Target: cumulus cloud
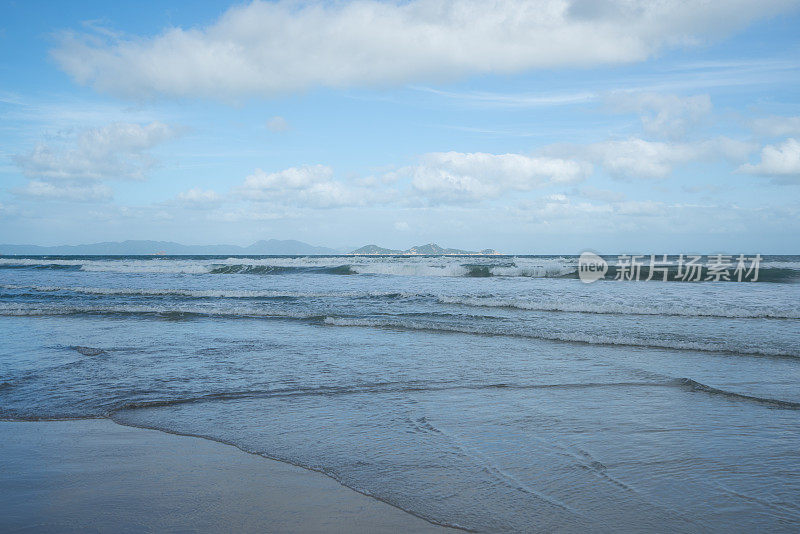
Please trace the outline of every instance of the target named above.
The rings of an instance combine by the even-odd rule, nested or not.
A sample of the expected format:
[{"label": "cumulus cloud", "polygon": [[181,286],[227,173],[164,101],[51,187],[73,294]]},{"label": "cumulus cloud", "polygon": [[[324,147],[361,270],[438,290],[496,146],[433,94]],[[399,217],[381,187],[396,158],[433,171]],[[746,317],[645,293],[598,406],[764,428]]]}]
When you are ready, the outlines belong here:
[{"label": "cumulus cloud", "polygon": [[646,133],[655,136],[676,139],[684,136],[690,128],[697,124],[709,115],[712,109],[711,98],[707,95],[683,96],[671,94],[618,92],[609,96],[608,101],[615,110],[623,112],[631,112],[640,113],[643,128]]},{"label": "cumulus cloud", "polygon": [[334,171],[329,167],[318,164],[298,167],[293,167],[277,172],[268,173],[259,168],[252,174],[246,177],[243,187],[243,192],[252,198],[256,198],[271,191],[291,189],[304,189],[319,184],[331,181]]},{"label": "cumulus cloud", "polygon": [[[597,163],[613,176],[628,179],[662,179],[671,175],[675,167],[695,161],[723,158],[733,162],[742,162],[755,148],[754,144],[723,137],[713,139],[695,143],[649,141],[638,138],[606,141],[571,149],[573,154],[582,155],[590,161]],[[562,147],[558,152],[565,152]]]},{"label": "cumulus cloud", "polygon": [[[500,154],[447,152],[427,154],[421,157],[419,163],[380,175],[345,180],[337,178],[332,168],[321,164],[297,166],[273,172],[257,169],[243,180],[226,200],[248,202],[284,208],[288,206],[299,208],[338,208],[383,205],[418,205],[421,201],[442,204],[474,203],[496,198],[510,191],[526,191],[555,184],[568,184],[583,180],[591,171],[591,164],[558,158],[535,157],[518,154]],[[181,195],[204,198],[204,192],[194,190]],[[408,225],[403,221],[396,229],[408,229]]]},{"label": "cumulus cloud", "polygon": [[756,164],[745,164],[739,167],[738,172],[773,177],[780,180],[800,178],[800,141],[794,138],[789,138],[779,144],[766,146],[761,150],[760,161]]},{"label": "cumulus cloud", "polygon": [[40,143],[30,153],[14,156],[14,160],[27,177],[44,180],[74,180],[143,179],[146,171],[150,169],[154,163],[147,151],[162,142],[175,136],[176,132],[174,128],[159,122],[154,122],[144,125],[118,122],[101,127],[84,130],[64,146],[54,146],[50,144]]},{"label": "cumulus cloud", "polygon": [[329,167],[317,164],[289,168],[281,171],[268,173],[259,168],[247,177],[241,187],[237,190],[240,197],[248,200],[270,202],[277,204],[324,208],[359,206],[384,202],[392,196],[393,191],[389,190],[380,191],[367,187],[335,180],[333,170]]},{"label": "cumulus cloud", "polygon": [[696,159],[703,153],[702,149],[694,145],[647,141],[639,138],[633,138],[625,140],[603,142],[590,145],[586,150],[588,157],[599,163],[610,173],[618,177],[631,178],[664,178],[671,174],[673,167]]},{"label": "cumulus cloud", "polygon": [[585,178],[591,171],[591,166],[585,163],[560,158],[534,157],[518,154],[499,154],[447,152],[445,153],[431,153],[422,157],[420,164],[401,169],[396,174],[410,178],[412,187],[423,197],[437,201],[479,201],[498,197],[504,193],[512,190],[525,191],[549,185],[577,182]]},{"label": "cumulus cloud", "polygon": [[95,200],[110,197],[110,189],[98,182],[120,179],[142,180],[156,162],[147,151],[178,134],[177,129],[159,122],[144,124],[115,122],[102,127],[87,129],[61,142],[39,143],[29,153],[14,155],[13,160],[30,182],[20,193],[34,196],[78,200]]},{"label": "cumulus cloud", "polygon": [[204,27],[188,28],[172,27],[155,36],[122,36],[113,33],[65,34],[52,54],[59,66],[79,83],[126,97],[145,98],[161,95],[229,98],[250,95],[268,95],[319,86],[340,87],[395,84],[485,73],[513,73],[535,68],[613,64],[644,60],[664,48],[698,43],[721,36],[758,19],[770,16],[795,4],[789,0],[706,2],[627,0],[538,0],[414,0],[301,3],[287,0],[272,2],[257,1],[228,9],[216,22]]}]

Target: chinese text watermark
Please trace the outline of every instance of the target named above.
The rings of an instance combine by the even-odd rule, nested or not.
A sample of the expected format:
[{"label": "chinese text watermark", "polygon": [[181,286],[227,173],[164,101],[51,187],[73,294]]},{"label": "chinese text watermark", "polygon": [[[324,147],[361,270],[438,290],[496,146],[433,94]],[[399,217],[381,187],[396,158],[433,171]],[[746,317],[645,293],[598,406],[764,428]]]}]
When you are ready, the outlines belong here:
[{"label": "chinese text watermark", "polygon": [[637,255],[621,255],[616,257],[616,261],[611,264],[604,258],[592,252],[583,252],[578,261],[578,274],[581,281],[590,283],[607,277],[619,281],[684,281],[688,282],[715,281],[758,282],[759,269],[762,259],[761,255],[748,256],[743,254],[735,255],[716,254],[712,255],[684,255],[670,256],[665,254]]}]

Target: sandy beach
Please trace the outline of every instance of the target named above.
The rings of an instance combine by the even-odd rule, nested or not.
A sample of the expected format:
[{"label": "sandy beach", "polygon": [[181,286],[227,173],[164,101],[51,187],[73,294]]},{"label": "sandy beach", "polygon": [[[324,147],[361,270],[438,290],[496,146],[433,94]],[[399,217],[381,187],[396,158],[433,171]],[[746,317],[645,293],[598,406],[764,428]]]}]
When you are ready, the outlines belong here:
[{"label": "sandy beach", "polygon": [[106,419],[35,422],[0,422],[0,485],[3,489],[0,504],[0,531],[7,532],[425,532],[448,531],[389,505],[346,488],[325,475],[247,453],[228,445],[203,439],[122,426]]}]

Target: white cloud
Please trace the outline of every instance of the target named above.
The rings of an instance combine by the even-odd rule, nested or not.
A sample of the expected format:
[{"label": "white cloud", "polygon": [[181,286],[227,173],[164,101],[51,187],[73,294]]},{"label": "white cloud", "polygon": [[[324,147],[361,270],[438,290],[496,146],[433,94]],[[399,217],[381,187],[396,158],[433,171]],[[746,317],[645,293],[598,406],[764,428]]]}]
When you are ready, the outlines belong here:
[{"label": "white cloud", "polygon": [[277,204],[324,208],[359,206],[384,202],[394,195],[392,190],[378,191],[372,188],[342,182],[334,179],[333,170],[329,167],[320,164],[289,168],[278,172],[268,173],[259,168],[245,179],[243,184],[237,191],[241,197],[248,200],[270,202]]},{"label": "white cloud", "polygon": [[182,192],[177,195],[178,200],[191,205],[205,205],[217,203],[222,200],[222,196],[213,190],[204,190],[200,188],[192,188],[192,189]]},{"label": "white cloud", "polygon": [[754,132],[771,137],[778,137],[790,135],[800,135],[800,116],[793,117],[773,116],[753,120],[752,124]]},{"label": "white cloud", "polygon": [[594,100],[598,97],[595,92],[588,91],[544,94],[535,94],[529,93],[525,94],[476,92],[457,92],[447,91],[421,86],[409,87],[418,91],[432,94],[477,107],[547,107],[586,103]]},{"label": "white cloud", "polygon": [[694,145],[647,141],[635,138],[625,140],[601,142],[589,146],[586,151],[590,159],[598,162],[610,173],[618,177],[633,178],[664,178],[671,174],[674,166],[686,163],[698,158],[704,152],[703,148]]},{"label": "white cloud", "polygon": [[618,92],[610,95],[607,100],[616,111],[641,113],[641,119],[644,131],[650,135],[675,139],[684,136],[691,127],[697,124],[709,115],[712,109],[711,101],[709,95],[683,96],[671,94]]},{"label": "white cloud", "polygon": [[259,168],[252,174],[246,177],[243,187],[243,192],[253,198],[257,197],[267,192],[272,191],[291,189],[303,189],[318,184],[330,181],[333,175],[333,170],[329,167],[320,164],[311,166],[292,167],[278,172],[268,173]]},{"label": "white cloud", "polygon": [[745,160],[751,152],[757,148],[754,144],[723,137],[695,143],[689,143],[650,141],[638,138],[600,142],[583,147],[557,147],[550,151],[561,154],[571,154],[573,158],[581,156],[600,165],[610,174],[619,178],[638,179],[662,179],[668,177],[676,167],[695,161],[704,161],[723,158],[735,163]]},{"label": "white cloud", "polygon": [[591,166],[585,163],[560,158],[532,157],[519,154],[501,154],[448,152],[426,154],[418,165],[401,169],[395,174],[410,177],[413,188],[422,196],[435,201],[478,201],[495,198],[511,190],[524,191],[553,184],[577,182],[585,178],[591,172]]},{"label": "white cloud", "polygon": [[115,122],[102,127],[87,129],[59,143],[38,143],[30,153],[14,155],[13,160],[30,182],[23,188],[15,191],[19,194],[43,198],[58,198],[66,200],[103,200],[112,197],[111,188],[101,183],[107,180],[127,179],[142,180],[156,162],[147,151],[178,134],[174,128],[159,122],[143,124]]},{"label": "white cloud", "polygon": [[779,144],[765,146],[761,151],[761,158],[759,163],[755,164],[745,164],[739,167],[738,172],[742,172],[746,173],[785,179],[790,178],[800,178],[800,141],[794,138],[789,138]]},{"label": "white cloud", "polygon": [[493,0],[419,0],[384,2],[365,0],[354,2],[304,3],[287,0],[274,2],[256,2],[230,8],[216,22],[204,27],[185,29],[174,26],[155,36],[123,37],[105,32],[92,35],[66,34],[52,54],[58,65],[79,83],[91,85],[102,91],[137,98],[161,95],[231,98],[246,95],[268,95],[318,86],[339,87],[404,83],[412,81],[437,80],[478,73],[513,73],[535,68],[613,64],[643,60],[665,48],[700,43],[792,6],[791,0],[706,2],[615,0],[600,3],[593,0]]},{"label": "white cloud", "polygon": [[103,127],[87,129],[82,132],[64,146],[40,143],[28,154],[14,156],[14,160],[28,178],[41,180],[92,181],[114,179],[143,179],[145,174],[155,163],[146,151],[178,134],[175,129],[160,122],[154,122],[145,125],[116,122]]},{"label": "white cloud", "polygon": [[276,133],[288,131],[290,128],[288,122],[282,117],[278,116],[274,116],[267,121],[266,125],[267,129],[271,131]]},{"label": "white cloud", "polygon": [[[533,157],[518,154],[450,153],[432,153],[422,156],[419,164],[398,169],[380,176],[354,177],[348,180],[337,179],[332,168],[324,165],[304,165],[273,172],[256,169],[234,190],[231,198],[274,206],[306,208],[337,208],[363,206],[419,204],[422,200],[442,204],[451,203],[476,202],[497,197],[509,191],[525,191],[549,185],[573,183],[584,179],[591,171],[591,164],[557,158]],[[408,230],[407,222],[397,222],[396,230]]]}]

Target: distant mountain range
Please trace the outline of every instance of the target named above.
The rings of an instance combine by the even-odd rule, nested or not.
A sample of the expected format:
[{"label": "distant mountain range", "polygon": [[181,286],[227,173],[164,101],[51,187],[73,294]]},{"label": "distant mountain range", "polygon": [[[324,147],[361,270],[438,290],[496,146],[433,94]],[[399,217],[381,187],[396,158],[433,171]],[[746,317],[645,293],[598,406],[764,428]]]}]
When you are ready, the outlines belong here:
[{"label": "distant mountain range", "polygon": [[399,250],[383,248],[373,244],[370,244],[350,252],[351,255],[494,255],[501,254],[493,249],[486,249],[479,251],[471,251],[449,248],[445,248],[433,243],[416,246],[406,250]]},{"label": "distant mountain range", "polygon": [[0,255],[157,255],[161,254],[168,255],[323,255],[340,254],[344,251],[315,246],[300,241],[270,239],[262,240],[245,247],[233,245],[185,245],[173,242],[159,241],[131,240],[120,242],[107,242],[79,245],[48,246],[0,244]]},{"label": "distant mountain range", "polygon": [[[0,256],[19,255],[338,255],[346,251],[312,245],[296,240],[282,240],[270,239],[258,241],[246,247],[234,245],[184,245],[176,242],[141,240],[133,240],[76,245],[48,246],[0,244]],[[477,252],[443,247],[432,243],[425,245],[415,246],[405,250],[399,250],[383,248],[376,245],[367,245],[348,253],[352,255],[495,255],[500,253],[492,249],[485,249]]]}]

